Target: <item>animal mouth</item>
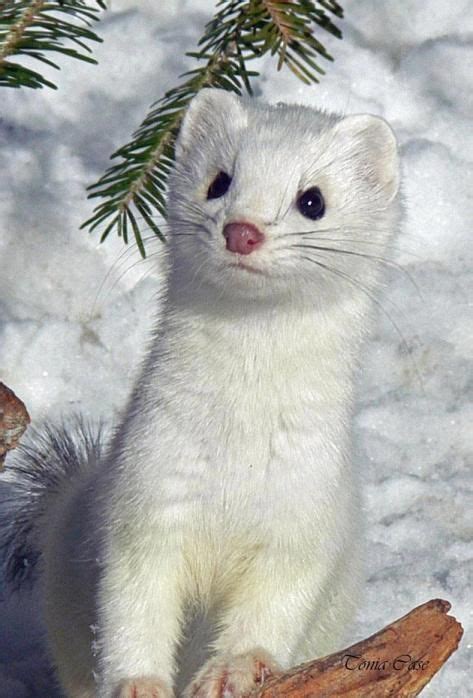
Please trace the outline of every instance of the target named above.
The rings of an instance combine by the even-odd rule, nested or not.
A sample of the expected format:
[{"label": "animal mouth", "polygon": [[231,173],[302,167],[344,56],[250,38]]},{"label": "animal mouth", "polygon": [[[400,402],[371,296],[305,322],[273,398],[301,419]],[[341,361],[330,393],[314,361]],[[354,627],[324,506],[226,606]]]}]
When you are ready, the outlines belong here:
[{"label": "animal mouth", "polygon": [[265,272],[262,270],[247,264],[241,261],[233,263],[232,263],[228,265],[229,267],[234,268],[241,270],[243,270],[254,274],[265,275]]}]

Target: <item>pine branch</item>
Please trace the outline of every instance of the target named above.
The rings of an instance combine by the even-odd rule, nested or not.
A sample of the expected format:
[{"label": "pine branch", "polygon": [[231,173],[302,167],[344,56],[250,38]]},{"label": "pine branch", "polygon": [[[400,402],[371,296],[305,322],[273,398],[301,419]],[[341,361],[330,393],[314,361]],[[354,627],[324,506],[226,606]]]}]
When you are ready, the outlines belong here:
[{"label": "pine branch", "polygon": [[55,85],[33,69],[11,60],[12,56],[32,58],[58,69],[58,65],[44,54],[57,53],[92,63],[97,61],[90,56],[91,50],[86,41],[101,42],[100,38],[89,28],[99,17],[100,8],[106,9],[105,0],[94,0],[97,7],[90,6],[83,0],[58,0],[47,2],[47,0],[8,0],[0,4],[0,86],[4,86],[17,88],[23,86],[35,89],[46,86],[56,89]]},{"label": "pine branch", "polygon": [[219,0],[217,13],[206,26],[197,51],[185,53],[200,62],[199,66],[180,77],[186,79],[177,87],[168,91],[160,100],[152,105],[151,110],[129,143],[115,152],[111,157],[122,159],[118,163],[110,167],[98,182],[89,188],[89,197],[102,199],[92,215],[81,227],[88,227],[90,232],[101,227],[101,243],[114,230],[128,243],[130,230],[143,257],[145,250],[137,217],[163,241],[165,236],[156,220],[156,215],[165,218],[165,195],[167,178],[173,162],[175,141],[183,115],[191,99],[204,87],[218,87],[241,94],[244,89],[251,95],[251,81],[258,73],[247,68],[249,62],[268,53],[278,55],[278,70],[286,65],[296,76],[307,84],[317,83],[324,72],[318,62],[319,57],[328,60],[333,58],[313,34],[314,25],[341,39],[341,32],[332,22],[328,13],[342,18],[343,10],[335,0]]}]

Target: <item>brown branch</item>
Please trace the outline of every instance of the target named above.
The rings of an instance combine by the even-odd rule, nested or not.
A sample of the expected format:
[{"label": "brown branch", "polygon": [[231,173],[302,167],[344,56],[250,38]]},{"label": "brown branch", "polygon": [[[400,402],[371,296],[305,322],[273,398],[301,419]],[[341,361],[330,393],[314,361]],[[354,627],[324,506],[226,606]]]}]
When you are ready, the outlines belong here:
[{"label": "brown branch", "polygon": [[289,0],[280,0],[278,3],[273,0],[262,0],[262,5],[266,10],[281,36],[282,39],[286,44],[291,42],[295,38],[287,21],[291,7],[285,8],[282,6]]},{"label": "brown branch", "polygon": [[8,451],[16,447],[21,437],[30,421],[29,415],[23,402],[6,386],[0,382],[0,470],[2,470],[5,458]]},{"label": "brown branch", "polygon": [[296,38],[291,30],[290,26],[287,22],[287,8],[282,8],[283,2],[278,3],[273,0],[263,0],[262,3],[270,17],[274,25],[277,29],[281,37],[282,45],[277,69],[280,70],[284,62],[288,45]]},{"label": "brown branch", "polygon": [[253,698],[336,698],[379,698],[384,695],[393,698],[412,698],[418,695],[435,674],[457,648],[463,633],[462,627],[454,617],[446,615],[451,606],[446,600],[434,599],[414,609],[408,614],[392,623],[374,635],[340,652],[306,663],[287,672],[267,679]]}]

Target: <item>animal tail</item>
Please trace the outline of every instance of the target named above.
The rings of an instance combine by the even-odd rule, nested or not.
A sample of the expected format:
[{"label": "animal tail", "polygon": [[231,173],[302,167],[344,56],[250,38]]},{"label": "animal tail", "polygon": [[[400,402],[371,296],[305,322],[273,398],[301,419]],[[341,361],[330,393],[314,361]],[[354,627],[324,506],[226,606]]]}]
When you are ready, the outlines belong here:
[{"label": "animal tail", "polygon": [[29,428],[25,439],[9,457],[5,472],[1,479],[3,486],[0,492],[0,550],[4,566],[5,581],[15,589],[34,583],[41,560],[41,535],[54,500],[83,475],[87,473],[100,458],[103,450],[103,424],[93,425],[77,414],[73,419],[54,425],[48,422],[40,428]]}]

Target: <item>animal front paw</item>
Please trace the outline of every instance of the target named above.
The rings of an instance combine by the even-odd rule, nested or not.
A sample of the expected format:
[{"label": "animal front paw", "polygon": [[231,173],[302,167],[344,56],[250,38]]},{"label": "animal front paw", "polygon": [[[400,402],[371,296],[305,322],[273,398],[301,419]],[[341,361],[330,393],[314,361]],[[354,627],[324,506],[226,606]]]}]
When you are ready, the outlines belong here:
[{"label": "animal front paw", "polygon": [[173,691],[162,681],[158,678],[154,677],[140,677],[122,680],[113,694],[113,698],[173,698]]},{"label": "animal front paw", "polygon": [[256,650],[250,653],[234,656],[217,656],[208,661],[198,673],[184,692],[184,698],[243,698],[262,685],[266,678],[279,672],[280,670],[276,663],[267,653],[261,650]]}]

